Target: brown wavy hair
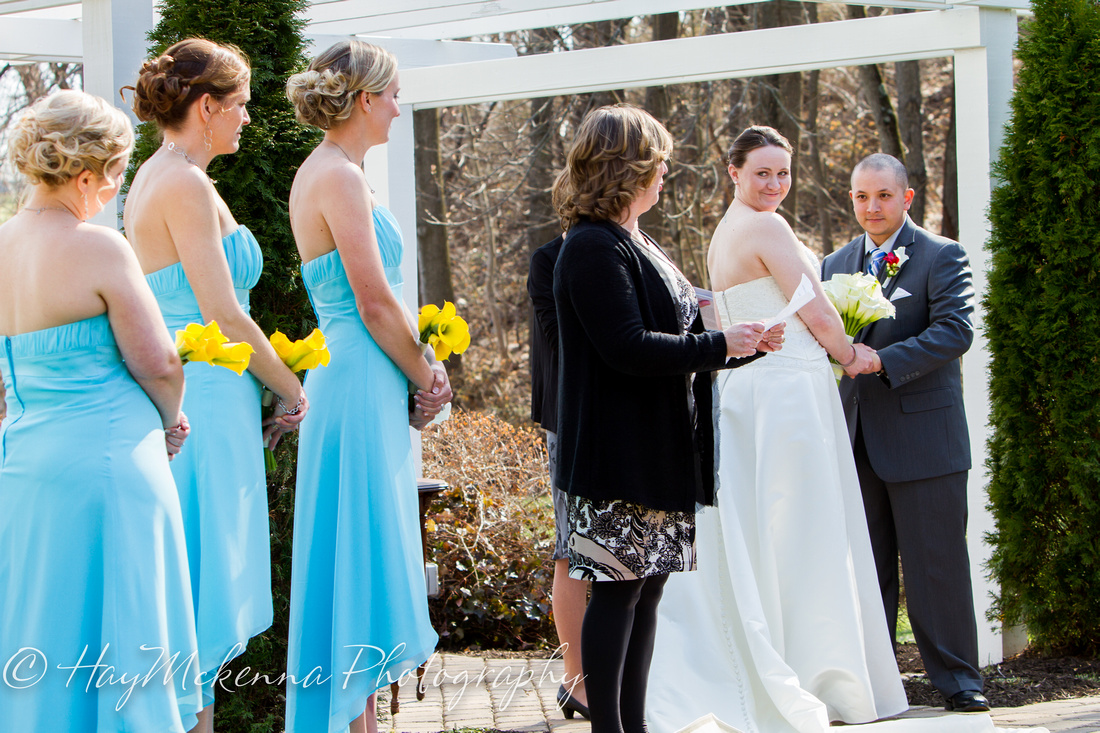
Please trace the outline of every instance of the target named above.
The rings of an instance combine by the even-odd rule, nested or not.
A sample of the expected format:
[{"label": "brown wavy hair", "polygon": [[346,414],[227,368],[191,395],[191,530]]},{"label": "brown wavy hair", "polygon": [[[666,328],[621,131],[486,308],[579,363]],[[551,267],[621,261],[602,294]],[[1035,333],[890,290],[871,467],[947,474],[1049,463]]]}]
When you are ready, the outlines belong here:
[{"label": "brown wavy hair", "polygon": [[140,121],[154,121],[160,129],[178,129],[184,122],[190,105],[207,92],[218,101],[248,86],[251,72],[247,56],[238,47],[228,44],[221,44],[202,38],[188,38],[174,44],[158,57],[145,61],[133,87],[123,87],[120,92],[128,89],[134,91],[133,111]]},{"label": "brown wavy hair", "polygon": [[553,185],[552,198],[563,228],[567,232],[581,217],[596,220],[614,220],[626,210],[639,192],[653,183],[662,162],[670,157],[673,139],[663,125],[642,109],[627,103],[597,108],[585,117],[569,150],[566,164]]},{"label": "brown wavy hair", "polygon": [[780,147],[793,155],[793,149],[787,138],[770,126],[753,125],[747,128],[741,132],[733,142],[728,152],[728,163],[736,168],[742,168],[750,152],[755,149],[770,146]]}]

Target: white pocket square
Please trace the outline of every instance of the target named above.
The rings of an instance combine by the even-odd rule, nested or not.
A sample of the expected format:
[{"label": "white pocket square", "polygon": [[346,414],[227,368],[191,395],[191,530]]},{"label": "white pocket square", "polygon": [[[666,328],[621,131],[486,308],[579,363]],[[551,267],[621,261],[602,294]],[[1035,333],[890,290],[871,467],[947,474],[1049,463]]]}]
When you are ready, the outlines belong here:
[{"label": "white pocket square", "polygon": [[905,298],[911,296],[912,294],[903,288],[899,287],[890,295],[889,299],[891,302]]}]

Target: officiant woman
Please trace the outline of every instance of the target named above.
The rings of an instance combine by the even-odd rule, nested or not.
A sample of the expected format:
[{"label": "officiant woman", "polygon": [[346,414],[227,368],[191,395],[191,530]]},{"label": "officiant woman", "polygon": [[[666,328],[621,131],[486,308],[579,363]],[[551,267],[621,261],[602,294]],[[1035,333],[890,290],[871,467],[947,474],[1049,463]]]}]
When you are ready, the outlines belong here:
[{"label": "officiant woman", "polygon": [[762,323],[739,324],[723,332],[704,330],[694,289],[661,247],[639,229],[638,218],[658,202],[672,147],[671,134],[646,112],[626,104],[595,109],[583,120],[552,193],[566,236],[554,274],[560,341],[559,460],[556,480],[568,496],[570,576],[594,581],[582,631],[582,655],[593,733],[644,732],[644,703],[659,600],[669,573],[695,569],[695,506],[714,503],[711,380],[705,372],[742,365],[780,346],[783,326],[765,332]]}]

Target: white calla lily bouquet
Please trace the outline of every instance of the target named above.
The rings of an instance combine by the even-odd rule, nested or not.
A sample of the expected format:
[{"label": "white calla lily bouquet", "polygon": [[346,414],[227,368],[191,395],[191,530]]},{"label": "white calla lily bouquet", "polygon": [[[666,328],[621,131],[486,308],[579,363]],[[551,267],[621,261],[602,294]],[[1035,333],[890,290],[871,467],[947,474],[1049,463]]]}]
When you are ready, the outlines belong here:
[{"label": "white calla lily bouquet", "polygon": [[[839,273],[822,283],[823,290],[838,311],[842,319],[845,332],[852,342],[861,329],[878,320],[895,316],[895,307],[883,294],[881,284],[875,277],[864,273]],[[838,380],[845,374],[838,364],[833,365]]]}]

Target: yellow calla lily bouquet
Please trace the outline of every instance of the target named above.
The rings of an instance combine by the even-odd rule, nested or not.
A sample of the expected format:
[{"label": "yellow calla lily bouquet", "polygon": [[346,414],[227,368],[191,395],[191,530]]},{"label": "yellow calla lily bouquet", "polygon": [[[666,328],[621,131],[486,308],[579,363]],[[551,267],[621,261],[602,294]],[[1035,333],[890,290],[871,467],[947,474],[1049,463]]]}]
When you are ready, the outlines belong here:
[{"label": "yellow calla lily bouquet", "polygon": [[195,323],[188,324],[183,330],[176,331],[176,348],[182,362],[203,362],[218,366],[222,366],[242,375],[249,365],[251,355],[254,351],[253,347],[245,342],[229,343],[228,338],[222,334],[216,320],[206,325]]},{"label": "yellow calla lily bouquet", "polygon": [[287,336],[277,330],[269,339],[272,346],[285,365],[295,373],[329,364],[331,355],[326,345],[326,339],[319,328],[315,328],[305,339],[301,339],[291,342]]},{"label": "yellow calla lily bouquet", "polygon": [[[284,334],[277,330],[269,337],[269,342],[282,362],[295,373],[304,371],[329,364],[331,355],[326,343],[325,336],[319,328],[315,328],[306,338],[292,341]],[[265,447],[265,469],[270,472],[275,469],[276,465],[273,451]],[[262,403],[266,408],[274,402],[274,393],[265,388]]]},{"label": "yellow calla lily bouquet", "polygon": [[424,305],[420,310],[418,317],[419,340],[433,349],[437,360],[442,361],[447,359],[452,353],[461,354],[469,347],[471,341],[467,322],[457,315],[453,302],[445,301],[442,309],[432,304]]}]

